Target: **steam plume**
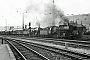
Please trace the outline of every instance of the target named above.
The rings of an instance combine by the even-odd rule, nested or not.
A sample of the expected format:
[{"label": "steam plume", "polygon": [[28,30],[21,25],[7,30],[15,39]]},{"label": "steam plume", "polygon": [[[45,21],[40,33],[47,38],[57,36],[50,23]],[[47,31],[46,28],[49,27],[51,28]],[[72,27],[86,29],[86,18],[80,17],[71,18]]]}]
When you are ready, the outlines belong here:
[{"label": "steam plume", "polygon": [[[45,4],[47,3],[41,3],[38,5],[31,5],[27,7],[26,11],[29,12],[30,12],[34,11],[32,12],[36,14],[37,12],[39,19],[40,17],[39,21],[34,22],[36,23],[37,26],[38,24],[38,27],[42,26],[40,27],[54,26],[57,24],[59,24],[60,21],[64,21],[66,23],[70,22],[69,21],[67,17],[65,17],[64,12],[54,4],[52,3],[54,2],[48,2],[50,3]],[[38,16],[34,15],[32,16],[36,17]],[[36,12],[35,13],[35,11],[36,11]]]},{"label": "steam plume", "polygon": [[[52,4],[48,3],[50,4],[45,4],[45,8],[47,9],[45,9],[43,21],[44,25],[53,26],[55,26],[57,22],[58,24],[60,21],[61,20],[67,23],[69,22],[67,17],[65,17],[64,13],[60,8],[56,7],[52,2]],[[56,21],[56,19],[59,19],[59,22]]]}]

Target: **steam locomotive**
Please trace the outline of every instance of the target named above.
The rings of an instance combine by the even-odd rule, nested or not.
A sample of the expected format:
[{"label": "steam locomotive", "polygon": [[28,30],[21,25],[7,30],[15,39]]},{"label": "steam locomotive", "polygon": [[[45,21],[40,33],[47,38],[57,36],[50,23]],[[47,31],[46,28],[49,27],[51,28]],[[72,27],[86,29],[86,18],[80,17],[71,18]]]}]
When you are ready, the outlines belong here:
[{"label": "steam locomotive", "polygon": [[85,31],[86,27],[82,25],[61,25],[59,26],[53,26],[45,28],[39,28],[38,31],[39,29],[39,34],[38,35],[42,37],[47,37],[58,38],[71,39],[80,39],[83,34]]},{"label": "steam locomotive", "polygon": [[80,39],[83,34],[85,31],[86,27],[80,24],[72,25],[73,24],[69,24],[67,25],[62,25],[56,26],[52,26],[44,28],[40,28],[39,26],[38,30],[35,30],[35,27],[32,31],[32,28],[30,28],[26,30],[22,30],[8,31],[1,31],[0,34],[5,35],[13,35],[26,36],[33,37],[37,36],[42,37],[46,37],[50,38],[48,37],[54,38],[58,38],[71,39]]}]

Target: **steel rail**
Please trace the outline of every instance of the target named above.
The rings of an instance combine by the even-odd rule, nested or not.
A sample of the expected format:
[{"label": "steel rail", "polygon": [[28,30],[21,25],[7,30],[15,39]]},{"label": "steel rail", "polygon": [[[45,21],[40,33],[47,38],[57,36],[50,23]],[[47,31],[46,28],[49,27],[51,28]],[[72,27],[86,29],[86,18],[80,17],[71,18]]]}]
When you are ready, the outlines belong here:
[{"label": "steel rail", "polygon": [[[66,56],[80,60],[85,59],[90,57],[90,56],[83,54],[82,54],[75,52],[65,50],[61,49],[60,49],[53,47],[48,46],[42,47],[40,47],[45,45],[42,45],[34,43],[28,42],[32,44],[29,45],[33,44],[33,46],[34,46],[48,50],[53,52],[58,53]],[[54,50],[54,51],[51,50],[50,48],[51,48],[64,51],[66,53],[59,52]],[[66,52],[73,54],[71,55],[67,54]],[[47,48],[44,47],[49,47]],[[38,47],[38,45],[39,45],[39,46]],[[74,56],[74,54],[75,54],[75,55]],[[72,55],[73,55],[73,56],[72,57]],[[82,57],[81,58],[81,56],[82,56]]]},{"label": "steel rail", "polygon": [[38,55],[38,56],[43,58],[45,60],[50,60],[50,59],[46,57],[34,50],[21,43],[16,42],[14,39],[14,42],[18,43],[20,45],[21,45],[31,51]]},{"label": "steel rail", "polygon": [[15,49],[22,59],[23,60],[27,60],[23,55],[12,43],[7,40],[4,41],[6,41]]},{"label": "steel rail", "polygon": [[[62,51],[64,51],[72,53],[77,54],[81,56],[84,56],[84,58],[87,57],[89,58],[90,56],[89,55],[81,54],[76,52],[65,50]],[[73,56],[70,56],[70,57],[78,59],[79,58],[79,60],[82,60],[82,58],[77,57]],[[47,46],[50,48],[58,49],[58,50],[62,50],[63,49],[60,49],[53,47]],[[15,39],[13,40],[18,40],[16,39]],[[64,56],[66,54],[65,52]],[[40,45],[39,43],[38,45]],[[30,42],[29,41],[29,43],[30,43]],[[33,44],[34,44],[34,43],[33,42]],[[23,44],[23,46],[24,46],[24,45]],[[62,54],[62,53],[61,52],[61,54]],[[67,54],[67,56],[68,56],[68,55]]]}]

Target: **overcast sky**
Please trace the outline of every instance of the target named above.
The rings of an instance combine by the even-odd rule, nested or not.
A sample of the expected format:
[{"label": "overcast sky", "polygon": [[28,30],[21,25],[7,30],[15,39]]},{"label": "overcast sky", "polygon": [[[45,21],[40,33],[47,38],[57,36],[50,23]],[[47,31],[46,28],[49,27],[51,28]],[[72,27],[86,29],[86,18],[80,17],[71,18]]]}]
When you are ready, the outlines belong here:
[{"label": "overcast sky", "polygon": [[[21,26],[22,24],[22,20],[23,16],[22,18],[23,12],[24,12],[24,16],[25,24],[28,24],[28,22],[32,22],[32,25],[37,21],[41,20],[41,16],[44,16],[42,15],[46,13],[43,13],[45,9],[45,4],[53,3],[52,2],[52,0],[0,0],[0,26],[4,26],[8,25],[9,26]],[[90,0],[55,0],[55,5],[63,11],[65,15],[69,14],[69,15],[73,14],[77,15],[78,14],[83,14],[84,13],[85,14],[90,13]],[[25,13],[26,12],[27,10],[27,13]]]}]

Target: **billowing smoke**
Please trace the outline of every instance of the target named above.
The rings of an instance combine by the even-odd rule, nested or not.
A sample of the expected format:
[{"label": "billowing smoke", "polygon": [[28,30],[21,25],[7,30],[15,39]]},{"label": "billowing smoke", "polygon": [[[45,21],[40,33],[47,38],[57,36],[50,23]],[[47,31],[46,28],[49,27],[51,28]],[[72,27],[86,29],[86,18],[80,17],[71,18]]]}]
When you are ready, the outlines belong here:
[{"label": "billowing smoke", "polygon": [[[36,4],[30,4],[27,6],[25,11],[27,12],[28,18],[27,18],[29,21],[30,22],[33,24],[30,26],[35,27],[40,27],[40,20],[43,20],[40,18],[44,15],[42,15],[44,11],[44,7],[43,5],[45,5],[41,2],[40,2]],[[42,5],[43,7],[41,7]],[[36,19],[36,17],[37,17],[37,18]]]},{"label": "billowing smoke", "polygon": [[39,28],[40,26],[40,21],[37,21],[36,24]]},{"label": "billowing smoke", "polygon": [[[68,23],[69,22],[67,17],[65,17],[64,12],[54,4],[53,4],[53,2],[50,2],[46,4],[46,3],[40,3],[39,5],[30,5],[30,6],[28,6],[26,10],[27,12],[30,12],[30,14],[32,14],[32,16],[30,17],[31,18],[32,16],[34,16],[33,18],[38,17],[39,19],[38,19],[39,21],[37,21],[35,22],[38,27],[42,26],[40,27],[55,26],[56,25],[59,24],[60,21],[66,22],[65,23]],[[32,12],[32,13],[31,13]],[[34,14],[35,14],[35,15]]]},{"label": "billowing smoke", "polygon": [[[49,3],[50,4],[45,4],[45,10],[43,20],[42,19],[43,25],[50,26],[54,26],[58,23],[58,25],[60,21],[65,21],[63,22],[68,23],[69,22],[67,17],[65,17],[64,13],[60,8],[56,7],[57,6],[52,3],[51,4]],[[57,20],[58,18],[58,21]]]}]

